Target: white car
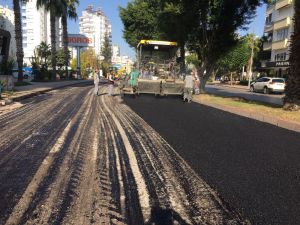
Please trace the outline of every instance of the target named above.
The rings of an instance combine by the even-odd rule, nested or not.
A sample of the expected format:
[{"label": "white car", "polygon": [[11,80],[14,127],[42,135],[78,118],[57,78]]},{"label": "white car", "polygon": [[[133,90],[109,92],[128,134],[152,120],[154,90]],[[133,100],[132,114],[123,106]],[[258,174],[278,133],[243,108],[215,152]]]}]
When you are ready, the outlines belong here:
[{"label": "white car", "polygon": [[250,91],[253,92],[263,92],[264,94],[273,93],[283,93],[285,90],[285,86],[286,86],[284,78],[276,78],[266,77],[262,77],[252,83],[251,82]]}]

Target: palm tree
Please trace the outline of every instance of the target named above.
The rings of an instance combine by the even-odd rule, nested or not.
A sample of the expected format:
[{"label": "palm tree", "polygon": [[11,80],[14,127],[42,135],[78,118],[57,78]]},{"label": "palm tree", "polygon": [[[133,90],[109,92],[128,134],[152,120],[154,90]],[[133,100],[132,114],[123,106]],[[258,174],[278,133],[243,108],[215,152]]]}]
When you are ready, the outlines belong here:
[{"label": "palm tree", "polygon": [[64,13],[62,15],[61,21],[63,29],[63,43],[65,59],[65,65],[66,75],[68,76],[69,57],[68,42],[68,35],[67,18],[73,19],[76,20],[78,16],[77,17],[76,7],[79,3],[79,1],[77,0],[66,0],[67,6]]},{"label": "palm tree", "polygon": [[67,7],[66,1],[64,0],[37,0],[37,9],[39,9],[43,7],[46,11],[50,12],[50,20],[51,40],[51,55],[52,73],[52,79],[55,80],[56,78],[56,19],[64,14]]},{"label": "palm tree", "polygon": [[20,4],[20,0],[13,0],[14,17],[15,27],[15,31],[16,49],[16,53],[18,69],[18,81],[22,81],[23,79],[23,59],[24,55],[22,43],[22,32],[21,17]]},{"label": "palm tree", "polygon": [[294,32],[291,38],[290,59],[290,74],[288,78],[286,89],[286,95],[284,101],[284,109],[289,110],[300,110],[300,50],[299,52],[300,46],[300,1],[296,0],[298,1],[294,1],[294,7],[295,11],[294,20]]}]

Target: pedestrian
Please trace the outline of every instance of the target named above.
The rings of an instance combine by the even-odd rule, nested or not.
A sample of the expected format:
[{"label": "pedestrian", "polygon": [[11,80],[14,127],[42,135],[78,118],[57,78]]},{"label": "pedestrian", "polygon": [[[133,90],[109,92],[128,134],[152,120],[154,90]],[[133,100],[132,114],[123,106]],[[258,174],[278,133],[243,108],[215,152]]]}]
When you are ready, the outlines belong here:
[{"label": "pedestrian", "polygon": [[95,84],[94,90],[94,94],[98,96],[99,94],[98,93],[99,89],[99,85],[100,79],[98,73],[95,73],[93,70],[94,82],[94,86]]},{"label": "pedestrian", "polygon": [[197,95],[201,94],[200,93],[199,87],[200,83],[199,80],[198,75],[195,74],[197,73],[193,72],[194,82],[194,88],[193,86],[194,90],[194,93]]},{"label": "pedestrian", "polygon": [[113,76],[111,72],[109,72],[108,75],[108,79],[109,83],[108,88],[108,95],[111,96],[113,95],[114,83]]},{"label": "pedestrian", "polygon": [[193,91],[194,81],[193,75],[192,73],[185,75],[184,86],[184,94],[183,99],[184,103],[186,100],[189,104],[190,103],[192,99],[192,95]]}]

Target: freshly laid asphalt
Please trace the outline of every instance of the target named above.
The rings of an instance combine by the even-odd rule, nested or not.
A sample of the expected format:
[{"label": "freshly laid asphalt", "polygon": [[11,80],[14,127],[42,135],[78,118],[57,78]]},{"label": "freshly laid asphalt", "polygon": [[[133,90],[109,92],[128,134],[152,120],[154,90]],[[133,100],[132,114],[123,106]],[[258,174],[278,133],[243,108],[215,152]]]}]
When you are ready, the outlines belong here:
[{"label": "freshly laid asphalt", "polygon": [[252,224],[296,225],[300,223],[300,134],[257,121],[239,116],[195,103],[184,103],[178,98],[157,98],[153,96],[144,95],[134,98],[125,96],[125,102],[159,133],[213,189],[217,191],[221,198],[242,215],[250,220]]}]

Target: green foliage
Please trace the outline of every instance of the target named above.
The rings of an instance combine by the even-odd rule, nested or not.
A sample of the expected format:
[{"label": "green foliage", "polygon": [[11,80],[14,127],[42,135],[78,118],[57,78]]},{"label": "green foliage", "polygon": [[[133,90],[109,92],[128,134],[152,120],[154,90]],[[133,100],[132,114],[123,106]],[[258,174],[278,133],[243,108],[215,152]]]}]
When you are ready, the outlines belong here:
[{"label": "green foliage", "polygon": [[108,34],[105,34],[104,43],[102,49],[102,56],[104,56],[104,60],[102,60],[109,64],[111,63],[112,54],[112,50],[109,36]]},{"label": "green foliage", "polygon": [[36,51],[36,56],[39,58],[38,61],[40,64],[41,68],[48,70],[49,64],[50,64],[51,48],[49,44],[48,46],[45,42],[41,42],[40,45],[37,46]]},{"label": "green foliage", "polygon": [[199,69],[201,66],[201,61],[200,61],[195,53],[193,53],[189,55],[186,57],[186,60],[187,64],[191,64],[191,65],[195,66],[196,69]]},{"label": "green foliage", "polygon": [[251,55],[251,46],[249,46],[249,42],[247,37],[245,37],[240,40],[239,41],[237,45],[235,46],[220,59],[218,63],[219,69],[225,72],[235,72],[239,70],[248,63],[249,60]]},{"label": "green foliage", "polygon": [[97,56],[94,50],[95,49],[89,48],[88,49],[80,53],[81,60],[81,74],[83,78],[86,78],[91,70],[93,69],[100,68],[100,61],[99,61]]},{"label": "green foliage", "polygon": [[[65,64],[66,57],[65,59],[65,53],[63,48],[61,48],[57,50],[56,54],[57,66],[61,69]],[[67,60],[69,61],[71,58],[71,52],[69,51],[67,52],[68,56]]]},{"label": "green foliage", "polygon": [[161,39],[162,35],[158,28],[158,22],[157,18],[160,6],[160,0],[147,1],[143,0],[134,0],[128,3],[127,7],[125,8],[120,7],[119,10],[120,17],[124,25],[124,29],[123,34],[125,39],[130,46],[135,48],[138,44],[140,40],[145,39]]},{"label": "green foliage", "polygon": [[77,58],[73,58],[71,61],[71,65],[70,63],[71,68],[73,71],[77,71]]},{"label": "green foliage", "polygon": [[0,64],[0,70],[1,74],[8,75],[12,75],[12,71],[16,63],[13,58],[9,58],[9,59],[5,61],[3,60]]}]

